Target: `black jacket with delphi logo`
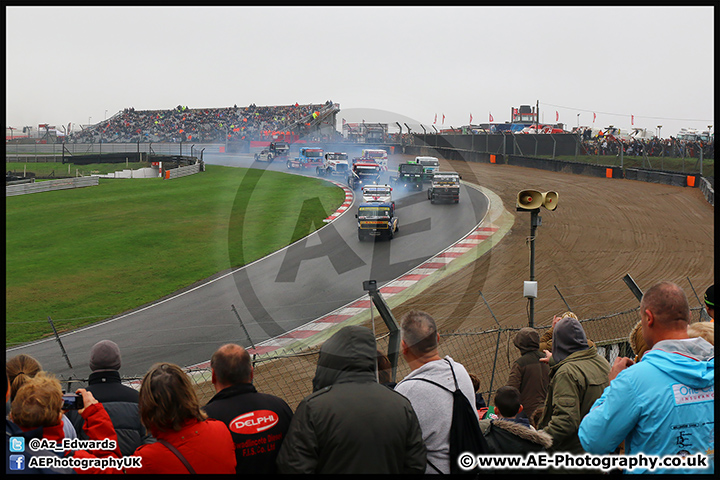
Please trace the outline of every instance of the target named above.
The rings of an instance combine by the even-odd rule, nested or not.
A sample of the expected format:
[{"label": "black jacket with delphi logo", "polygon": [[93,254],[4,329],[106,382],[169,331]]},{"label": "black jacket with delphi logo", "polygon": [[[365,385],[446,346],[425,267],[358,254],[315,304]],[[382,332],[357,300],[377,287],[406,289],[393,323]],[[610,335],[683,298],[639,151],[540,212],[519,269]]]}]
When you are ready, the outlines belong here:
[{"label": "black jacket with delphi logo", "polygon": [[216,394],[203,408],[209,417],[224,422],[228,427],[232,435],[236,450],[236,470],[237,474],[276,473],[276,458],[289,427],[293,414],[292,410],[283,399],[269,394],[259,393],[252,384],[241,384],[225,388]]}]

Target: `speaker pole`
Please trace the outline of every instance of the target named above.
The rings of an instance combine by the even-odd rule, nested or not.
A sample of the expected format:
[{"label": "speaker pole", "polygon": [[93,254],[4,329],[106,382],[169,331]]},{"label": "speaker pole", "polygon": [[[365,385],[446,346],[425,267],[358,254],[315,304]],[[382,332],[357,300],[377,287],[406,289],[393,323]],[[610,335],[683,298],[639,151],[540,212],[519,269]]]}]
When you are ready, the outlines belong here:
[{"label": "speaker pole", "polygon": [[[538,216],[539,208],[531,210],[531,223],[530,246],[530,281],[535,281],[535,241],[537,226],[539,226],[542,218]],[[529,297],[529,327],[534,328],[534,297]]]}]

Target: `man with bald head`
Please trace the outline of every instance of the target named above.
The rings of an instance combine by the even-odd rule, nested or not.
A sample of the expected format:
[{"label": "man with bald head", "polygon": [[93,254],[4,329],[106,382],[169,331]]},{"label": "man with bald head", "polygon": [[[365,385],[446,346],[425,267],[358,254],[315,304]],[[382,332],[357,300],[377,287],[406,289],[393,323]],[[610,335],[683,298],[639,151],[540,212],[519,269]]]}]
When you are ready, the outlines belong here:
[{"label": "man with bald head", "polygon": [[212,380],[216,393],[203,409],[210,417],[224,422],[231,432],[236,449],[237,473],[276,473],[276,458],[293,416],[292,410],[284,400],[275,396],[258,392],[252,384],[253,376],[253,367],[249,353],[243,347],[233,344],[227,344],[220,347],[211,357]]},{"label": "man with bald head", "polygon": [[467,398],[470,405],[475,406],[475,391],[470,376],[463,365],[455,361],[449,356],[441,357],[438,350],[439,336],[434,319],[427,312],[413,310],[404,315],[401,320],[401,348],[403,356],[412,370],[394,389],[409,399],[418,418],[427,450],[427,462],[426,473],[438,473],[449,474],[451,470],[451,463],[458,460],[450,458],[449,440],[453,414],[453,394],[432,383],[439,384],[451,391],[456,391],[455,379],[460,390]]},{"label": "man with bald head", "polygon": [[589,453],[604,454],[612,452],[624,439],[626,455],[684,456],[704,455],[706,463],[696,463],[695,468],[667,469],[636,468],[626,473],[714,473],[714,347],[701,337],[689,338],[687,329],[690,318],[690,311],[686,295],[678,285],[670,282],[660,282],[646,291],[641,300],[640,310],[642,337],[649,348],[638,363],[623,357],[616,359],[609,375],[610,383],[580,424],[579,437],[584,449]]}]

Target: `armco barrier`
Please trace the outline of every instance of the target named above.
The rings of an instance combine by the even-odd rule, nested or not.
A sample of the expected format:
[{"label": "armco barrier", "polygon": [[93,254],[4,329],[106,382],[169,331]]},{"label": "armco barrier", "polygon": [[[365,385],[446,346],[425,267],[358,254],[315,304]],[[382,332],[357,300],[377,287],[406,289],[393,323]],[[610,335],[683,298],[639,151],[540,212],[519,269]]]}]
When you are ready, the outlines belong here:
[{"label": "armco barrier", "polygon": [[171,169],[165,170],[164,175],[164,179],[173,179],[178,178],[189,175],[195,174],[200,172],[200,164],[199,162],[195,164],[188,166]]},{"label": "armco barrier", "polygon": [[98,177],[73,177],[75,178],[62,179],[39,182],[16,185],[10,185],[6,186],[6,196],[12,196],[50,191],[85,187],[90,186],[96,186],[100,183]]},{"label": "armco barrier", "polygon": [[681,173],[666,172],[651,170],[647,170],[631,168],[625,168],[625,178],[635,180],[676,186],[687,187],[698,187],[698,175],[689,175]]},{"label": "armco barrier", "polygon": [[603,165],[590,164],[578,162],[564,161],[542,158],[524,157],[512,155],[507,157],[507,164],[517,166],[542,169],[557,172],[566,172],[576,174],[607,178],[623,178],[623,170],[619,167],[610,167]]},{"label": "armco barrier", "polygon": [[700,178],[700,183],[699,187],[706,199],[714,207],[714,189],[708,180],[704,178]]}]

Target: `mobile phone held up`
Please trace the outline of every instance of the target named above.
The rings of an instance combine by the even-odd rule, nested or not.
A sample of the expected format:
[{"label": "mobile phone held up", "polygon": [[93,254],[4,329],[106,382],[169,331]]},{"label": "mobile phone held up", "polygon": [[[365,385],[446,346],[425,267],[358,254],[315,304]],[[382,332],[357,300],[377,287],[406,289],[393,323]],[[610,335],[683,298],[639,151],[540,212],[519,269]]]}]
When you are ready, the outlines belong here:
[{"label": "mobile phone held up", "polygon": [[83,404],[83,399],[82,395],[74,394],[63,394],[62,398],[63,402],[62,410],[78,410],[83,409],[84,405]]}]

